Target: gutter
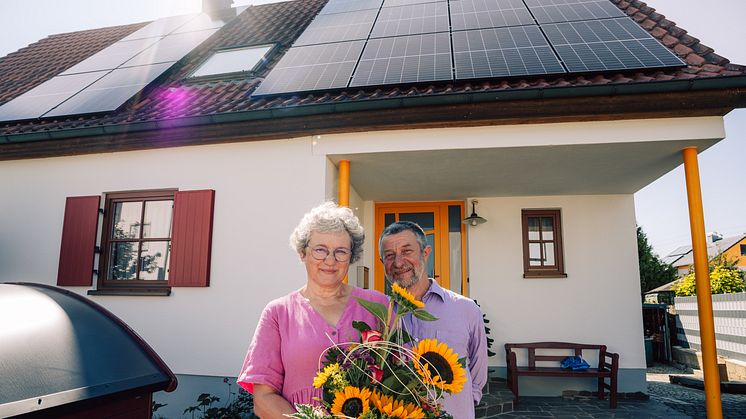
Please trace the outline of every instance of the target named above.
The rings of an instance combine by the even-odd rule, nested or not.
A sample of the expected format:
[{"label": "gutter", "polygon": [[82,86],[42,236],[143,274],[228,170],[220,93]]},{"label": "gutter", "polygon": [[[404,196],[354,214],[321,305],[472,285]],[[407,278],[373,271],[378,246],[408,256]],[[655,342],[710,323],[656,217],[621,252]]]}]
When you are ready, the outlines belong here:
[{"label": "gutter", "polygon": [[361,100],[323,104],[300,105],[289,107],[255,110],[142,122],[92,127],[73,128],[51,131],[4,135],[0,135],[0,143],[17,143],[131,133],[214,124],[243,122],[362,111],[383,110],[440,105],[456,105],[506,101],[627,95],[654,93],[665,93],[731,89],[746,87],[746,76],[680,80],[627,84],[615,84],[584,86],[539,88],[499,91],[458,93]]}]

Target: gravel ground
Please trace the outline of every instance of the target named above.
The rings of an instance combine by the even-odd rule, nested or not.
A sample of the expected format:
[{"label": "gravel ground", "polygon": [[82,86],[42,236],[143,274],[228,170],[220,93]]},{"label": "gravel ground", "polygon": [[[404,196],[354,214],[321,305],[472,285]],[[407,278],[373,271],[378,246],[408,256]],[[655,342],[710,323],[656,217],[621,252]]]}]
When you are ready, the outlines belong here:
[{"label": "gravel ground", "polygon": [[[648,392],[652,400],[657,401],[688,416],[696,418],[706,418],[705,398],[704,391],[669,383],[669,375],[681,375],[691,377],[702,378],[701,370],[681,369],[671,366],[657,364],[647,370]],[[746,395],[721,393],[721,398],[724,418],[733,419],[746,419]]]}]

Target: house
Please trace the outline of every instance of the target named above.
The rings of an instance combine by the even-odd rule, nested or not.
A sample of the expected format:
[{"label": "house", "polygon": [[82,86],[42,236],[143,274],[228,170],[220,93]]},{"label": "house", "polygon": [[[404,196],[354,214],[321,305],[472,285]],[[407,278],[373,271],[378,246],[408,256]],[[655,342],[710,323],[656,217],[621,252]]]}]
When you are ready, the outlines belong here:
[{"label": "house", "polygon": [[[0,280],[59,285],[94,300],[125,321],[157,351],[180,379],[179,390],[160,399],[177,415],[202,392],[223,395],[223,377],[235,377],[265,303],[304,284],[304,271],[286,241],[305,211],[327,199],[348,201],[369,232],[362,260],[350,269],[349,280],[382,290],[385,286],[374,240],[386,224],[403,218],[419,222],[430,236],[435,258],[429,272],[444,286],[479,300],[498,348],[507,342],[568,341],[603,344],[620,355],[619,392],[646,391],[645,366],[633,194],[682,163],[725,138],[723,115],[746,104],[746,67],[733,64],[641,1],[603,0],[552,6],[536,2],[486,2],[479,8],[469,0],[422,4],[416,0],[297,0],[244,8],[206,10],[203,14],[51,36],[0,59],[0,170],[3,198],[0,210]],[[522,395],[554,395],[566,388],[593,389],[593,383],[536,379],[522,382]],[[505,376],[505,355],[497,349],[490,365]],[[461,223],[473,209],[488,222],[475,225]]]},{"label": "house", "polygon": [[[746,270],[746,233],[724,238],[719,233],[710,233],[707,237],[708,240],[707,247],[708,258],[711,259],[719,256],[723,256],[728,260],[734,260],[739,269]],[[663,262],[676,267],[679,277],[682,277],[689,273],[694,262],[691,245],[685,245],[675,249],[662,259]]]}]

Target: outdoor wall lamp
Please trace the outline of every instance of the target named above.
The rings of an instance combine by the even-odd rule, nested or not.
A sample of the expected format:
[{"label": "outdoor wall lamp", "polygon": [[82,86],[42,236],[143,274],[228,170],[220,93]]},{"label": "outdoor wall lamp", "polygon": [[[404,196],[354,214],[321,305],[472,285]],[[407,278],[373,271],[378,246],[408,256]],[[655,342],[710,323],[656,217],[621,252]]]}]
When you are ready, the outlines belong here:
[{"label": "outdoor wall lamp", "polygon": [[475,209],[475,205],[479,202],[475,199],[473,200],[472,201],[472,212],[470,216],[466,217],[463,221],[464,224],[468,224],[472,226],[474,226],[488,222],[485,218],[478,216]]}]

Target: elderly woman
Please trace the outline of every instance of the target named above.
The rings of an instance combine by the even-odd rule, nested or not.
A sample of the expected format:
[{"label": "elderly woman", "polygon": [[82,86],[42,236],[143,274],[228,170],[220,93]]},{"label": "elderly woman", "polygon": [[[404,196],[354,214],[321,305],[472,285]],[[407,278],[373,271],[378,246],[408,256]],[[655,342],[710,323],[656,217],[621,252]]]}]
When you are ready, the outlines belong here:
[{"label": "elderly woman", "polygon": [[254,394],[255,413],[263,419],[282,418],[284,413],[295,413],[294,403],[318,404],[313,398],[322,398],[322,391],[311,386],[324,350],[332,345],[358,341],[360,333],[351,326],[354,320],[363,321],[375,328],[376,319],[357,302],[356,297],[387,304],[387,297],[375,291],[357,288],[343,282],[350,265],[359,259],[364,239],[363,229],[351,210],[328,202],[313,209],[305,215],[290,237],[291,246],[298,254],[307,272],[306,284],[301,288],[269,303],[263,310],[237,383]]}]

